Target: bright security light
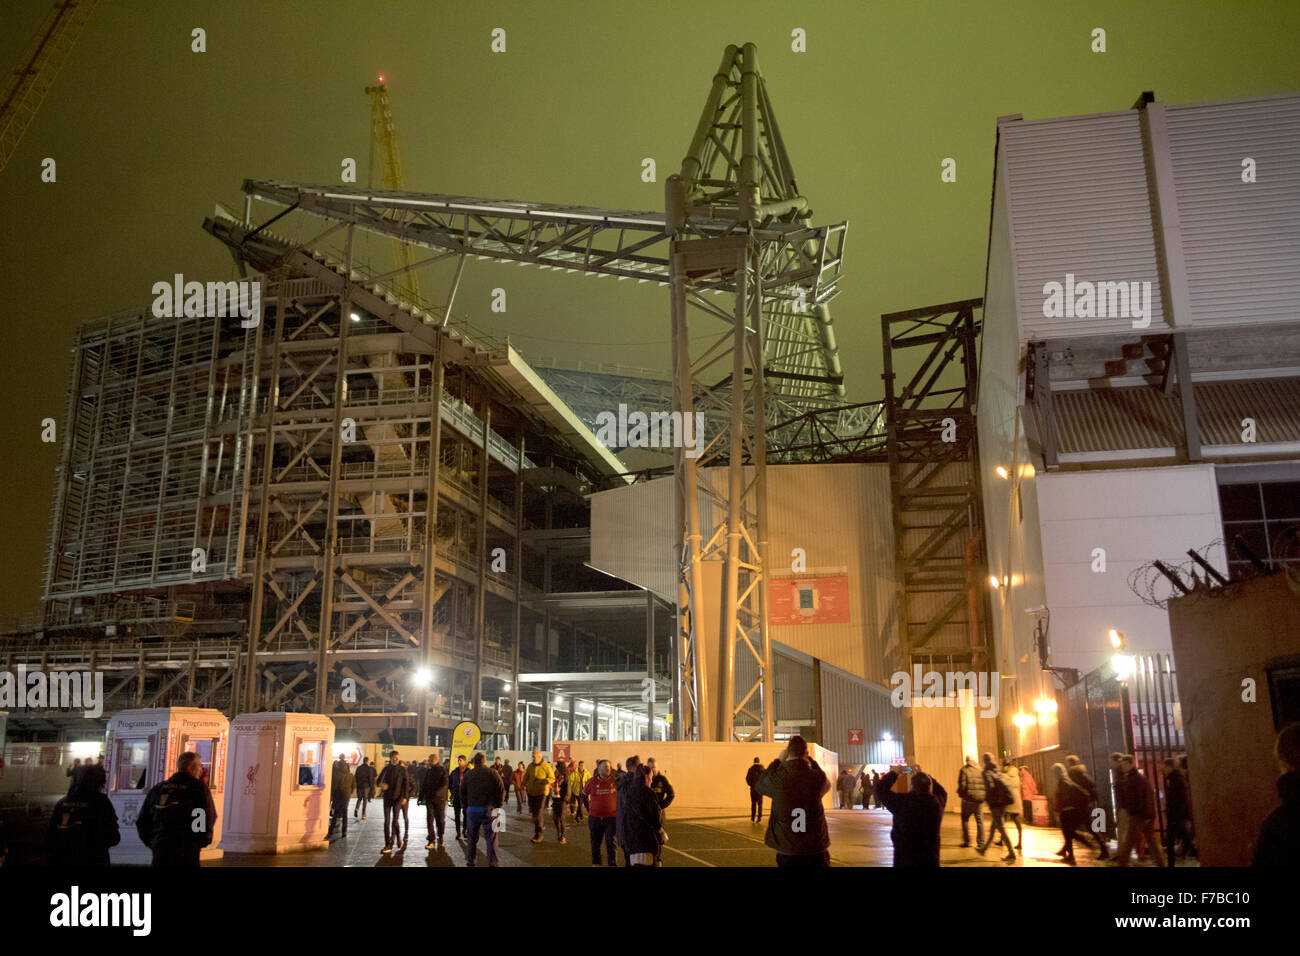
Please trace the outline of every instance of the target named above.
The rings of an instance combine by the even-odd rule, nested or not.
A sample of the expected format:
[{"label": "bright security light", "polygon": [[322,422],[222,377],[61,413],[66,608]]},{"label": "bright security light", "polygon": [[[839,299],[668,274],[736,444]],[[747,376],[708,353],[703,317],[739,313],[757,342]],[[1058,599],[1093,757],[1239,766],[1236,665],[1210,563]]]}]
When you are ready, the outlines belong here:
[{"label": "bright security light", "polygon": [[432,680],[432,672],[427,668],[421,668],[416,670],[412,677],[412,683],[418,687],[428,687]]},{"label": "bright security light", "polygon": [[1009,474],[1007,469],[1004,466],[998,465],[995,470],[998,476],[1003,479],[1007,479]]},{"label": "bright security light", "polygon": [[1133,674],[1135,670],[1135,661],[1133,657],[1126,655],[1115,655],[1112,659],[1112,664],[1117,680],[1121,682],[1127,681]]},{"label": "bright security light", "polygon": [[999,578],[995,575],[989,575],[989,583],[992,588],[996,589],[1000,587],[1000,582]]},{"label": "bright security light", "polygon": [[1036,723],[1036,718],[1030,715],[1018,714],[1013,719],[1013,723],[1019,728],[1023,729],[1025,727],[1030,726]]},{"label": "bright security light", "polygon": [[350,313],[350,317],[353,322],[361,322],[361,316],[355,312]]},{"label": "bright security light", "polygon": [[1038,700],[1035,704],[1035,709],[1040,715],[1044,716],[1057,712],[1058,706],[1057,701],[1046,698]]},{"label": "bright security light", "polygon": [[892,741],[892,734],[886,730],[882,735],[882,739],[886,741]]},{"label": "bright security light", "polygon": [[1123,633],[1113,628],[1108,630],[1108,638],[1113,648],[1118,651],[1124,647],[1125,643],[1125,637]]}]

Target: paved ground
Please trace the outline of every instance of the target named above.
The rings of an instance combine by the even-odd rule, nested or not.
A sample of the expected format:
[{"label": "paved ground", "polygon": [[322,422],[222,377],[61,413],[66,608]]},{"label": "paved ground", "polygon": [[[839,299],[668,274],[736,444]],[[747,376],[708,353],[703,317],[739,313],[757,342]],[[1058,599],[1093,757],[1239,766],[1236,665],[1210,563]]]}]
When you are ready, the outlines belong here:
[{"label": "paved ground", "polygon": [[[466,866],[465,844],[456,841],[449,810],[446,847],[426,851],[425,808],[412,804],[409,849],[384,856],[382,806],[375,800],[365,821],[350,819],[347,839],[335,835],[329,850],[272,857],[229,853],[214,866]],[[670,809],[666,829],[670,838],[661,857],[664,867],[775,866],[774,852],[763,844],[766,824],[751,823],[746,812]],[[547,825],[544,843],[533,845],[531,817],[516,810],[512,803],[497,845],[501,866],[591,866],[587,824],[566,819],[566,845],[557,844],[554,825]],[[891,816],[884,810],[837,810],[828,812],[832,862],[842,866],[890,866],[893,850],[889,838]],[[1002,850],[993,846],[983,858],[972,848],[961,849],[960,823],[956,814],[946,814],[942,832],[941,862],[945,867],[1036,866],[1067,868],[1054,854],[1061,845],[1059,830],[1026,826],[1023,836],[1023,852],[1014,864],[1001,862]],[[1075,850],[1079,867],[1097,866],[1095,851]],[[479,865],[486,865],[484,842],[480,836]]]}]

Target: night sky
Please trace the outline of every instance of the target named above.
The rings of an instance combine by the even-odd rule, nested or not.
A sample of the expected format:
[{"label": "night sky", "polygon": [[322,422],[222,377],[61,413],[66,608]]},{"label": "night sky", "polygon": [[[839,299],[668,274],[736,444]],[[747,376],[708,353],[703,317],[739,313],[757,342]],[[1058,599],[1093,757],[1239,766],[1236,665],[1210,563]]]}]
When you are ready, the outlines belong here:
[{"label": "night sky", "polygon": [[[1128,109],[1144,89],[1166,103],[1199,102],[1300,91],[1300,3],[1176,2],[711,2],[467,2],[134,2],[102,0],[0,179],[0,257],[8,271],[0,311],[9,342],[0,351],[0,484],[7,492],[0,533],[1,619],[37,609],[58,445],[40,442],[40,420],[63,417],[73,329],[83,320],[149,303],[151,285],[178,272],[202,281],[235,276],[229,252],[199,227],[218,201],[240,211],[244,178],[338,184],[341,159],[354,157],[366,182],[370,103],[362,88],[382,72],[388,80],[408,190],[660,211],[665,177],[678,169],[725,45],[753,41],[796,175],[818,224],[849,220],[845,273],[832,310],[851,402],[880,398],[879,314],[983,294],[996,117],[1019,112],[1027,119]],[[665,288],[470,260],[456,306],[478,325],[508,336],[527,357],[562,356],[668,369],[668,300]],[[50,7],[48,0],[0,0],[0,65],[9,69]],[[425,274],[424,295],[439,299],[453,267]],[[389,250],[372,239],[361,250],[389,269]],[[509,291],[505,315],[489,311],[490,289]],[[940,182],[940,161],[957,159],[957,183]],[[1094,27],[1107,29],[1107,53],[1089,50]],[[641,182],[642,158],[656,159],[658,182]],[[40,182],[41,160],[57,161],[57,183]],[[207,53],[190,52],[194,27],[206,29]],[[506,53],[491,53],[491,30],[506,30]],[[806,30],[807,53],[791,52],[792,29]]]}]

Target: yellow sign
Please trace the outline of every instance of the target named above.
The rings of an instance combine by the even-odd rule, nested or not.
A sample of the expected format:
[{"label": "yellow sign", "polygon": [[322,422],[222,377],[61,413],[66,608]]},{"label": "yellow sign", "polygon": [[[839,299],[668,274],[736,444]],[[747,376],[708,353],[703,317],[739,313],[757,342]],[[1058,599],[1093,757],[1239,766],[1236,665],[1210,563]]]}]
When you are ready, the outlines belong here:
[{"label": "yellow sign", "polygon": [[478,725],[472,721],[462,721],[454,727],[450,759],[453,767],[459,755],[463,755],[470,761],[481,739],[481,731]]}]

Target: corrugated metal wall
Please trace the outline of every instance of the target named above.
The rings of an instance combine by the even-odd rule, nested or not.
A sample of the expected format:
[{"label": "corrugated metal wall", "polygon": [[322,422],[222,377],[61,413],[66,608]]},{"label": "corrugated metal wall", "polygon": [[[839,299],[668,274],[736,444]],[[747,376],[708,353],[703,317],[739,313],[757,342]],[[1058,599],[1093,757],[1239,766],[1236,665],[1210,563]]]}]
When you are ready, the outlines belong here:
[{"label": "corrugated metal wall", "polygon": [[[775,723],[805,727],[816,723],[813,669],[811,662],[803,661],[792,655],[782,652],[779,645],[773,648],[774,689],[776,700]],[[737,686],[742,688],[741,694],[757,680],[758,666],[751,654],[737,653]]]},{"label": "corrugated metal wall", "polygon": [[[823,662],[817,662],[820,668],[821,714],[819,733],[822,745],[839,753],[840,765],[854,768],[863,764],[889,764],[891,759],[902,756],[903,728],[901,710],[892,706],[888,690],[869,683]],[[849,745],[849,729],[863,730],[863,744]],[[892,739],[884,740],[886,732]]]},{"label": "corrugated metal wall", "polygon": [[591,496],[591,564],[600,570],[650,590],[674,605],[678,597],[676,557],[677,551],[676,492],[673,478],[664,478],[596,493]]},{"label": "corrugated metal wall", "polygon": [[[1165,109],[1193,325],[1200,326],[1295,320],[1300,296],[1300,95],[1199,106],[1170,106]],[[1248,184],[1242,181],[1243,158],[1256,161],[1256,181]]]},{"label": "corrugated metal wall", "polygon": [[1135,111],[1027,122],[1004,122],[1000,128],[1000,144],[1004,153],[1021,343],[1070,335],[1093,335],[1133,331],[1131,318],[1046,318],[1043,314],[1045,282],[1064,282],[1068,272],[1076,281],[1151,282],[1151,333],[1164,327],[1160,285],[1139,114]]}]

